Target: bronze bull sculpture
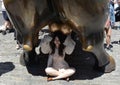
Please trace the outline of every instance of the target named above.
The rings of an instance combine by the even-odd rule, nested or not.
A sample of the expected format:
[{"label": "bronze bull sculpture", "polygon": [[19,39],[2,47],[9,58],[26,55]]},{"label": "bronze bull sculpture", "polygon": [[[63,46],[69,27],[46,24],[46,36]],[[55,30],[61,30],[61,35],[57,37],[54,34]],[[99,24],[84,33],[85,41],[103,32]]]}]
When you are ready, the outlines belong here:
[{"label": "bronze bull sculpture", "polygon": [[[114,70],[115,68],[115,63],[114,59],[104,50],[103,42],[104,44],[104,24],[106,20],[107,16],[108,9],[107,5],[109,0],[4,0],[4,2],[6,9],[13,24],[17,32],[21,37],[22,42],[24,50],[22,56],[24,59],[29,58],[29,62],[28,60],[29,63],[31,59],[33,59],[36,54],[35,51],[35,49],[38,45],[38,34],[39,32],[44,26],[49,25],[51,31],[56,31],[51,27],[55,25],[58,29],[56,30],[63,30],[64,33],[66,31],[63,29],[61,29],[62,27],[59,28],[60,25],[63,26],[65,25],[69,27],[68,28],[67,30],[71,30],[71,29],[76,32],[79,36],[80,40],[82,44],[83,50],[91,52],[93,52],[96,56],[98,60],[98,67],[102,69],[104,68],[104,72],[110,72]],[[60,21],[61,23],[57,22]]]}]

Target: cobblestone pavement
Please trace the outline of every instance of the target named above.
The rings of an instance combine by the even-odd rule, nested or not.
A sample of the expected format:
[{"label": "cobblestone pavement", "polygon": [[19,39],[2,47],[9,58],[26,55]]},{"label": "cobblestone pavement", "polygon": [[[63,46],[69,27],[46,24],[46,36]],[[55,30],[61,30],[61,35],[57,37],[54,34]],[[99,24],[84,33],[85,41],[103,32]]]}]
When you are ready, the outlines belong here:
[{"label": "cobblestone pavement", "polygon": [[[89,53],[83,53],[78,52],[78,50],[73,53],[77,55],[73,57],[76,57],[81,56],[77,59],[75,58],[71,61],[69,62],[75,62],[74,65],[77,69],[75,70],[77,70],[76,74],[72,76],[71,80],[68,82],[64,80],[59,80],[47,82],[46,80],[46,76],[44,72],[46,61],[43,57],[40,60],[40,65],[37,65],[32,67],[28,67],[22,66],[19,62],[20,52],[21,54],[22,50],[16,50],[16,42],[13,38],[13,33],[8,34],[6,35],[2,35],[0,32],[0,85],[120,85],[120,53],[120,45],[116,43],[112,43],[113,47],[111,51],[106,51],[111,55],[112,55],[116,62],[116,70],[110,73],[105,73],[94,71],[92,68],[95,62],[94,61],[93,55]],[[114,30],[113,28],[112,37],[112,42],[117,41],[120,39],[120,30]],[[0,15],[0,24],[4,23]]]}]

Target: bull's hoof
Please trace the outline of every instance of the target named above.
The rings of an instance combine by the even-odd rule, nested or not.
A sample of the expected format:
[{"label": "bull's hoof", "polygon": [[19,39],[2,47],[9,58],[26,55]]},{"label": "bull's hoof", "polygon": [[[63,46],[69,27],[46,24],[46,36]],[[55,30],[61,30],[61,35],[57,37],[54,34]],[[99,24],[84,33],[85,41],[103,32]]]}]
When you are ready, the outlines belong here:
[{"label": "bull's hoof", "polygon": [[109,62],[103,66],[100,67],[96,65],[94,67],[95,70],[106,73],[109,73],[115,70],[115,66],[116,67],[114,59],[110,56],[109,58]]},{"label": "bull's hoof", "polygon": [[24,66],[26,66],[26,64],[25,60],[23,56],[20,56],[20,64]]},{"label": "bull's hoof", "polygon": [[33,48],[28,45],[24,45],[23,48],[23,49],[27,51],[31,51],[32,49]]},{"label": "bull's hoof", "polygon": [[85,49],[82,50],[90,52],[93,48],[93,47],[94,46],[90,45]]},{"label": "bull's hoof", "polygon": [[104,72],[108,73],[113,71],[114,69],[115,71],[116,66],[115,61],[110,55],[109,59],[109,63],[105,66],[105,68]]},{"label": "bull's hoof", "polygon": [[27,65],[29,61],[29,57],[27,52],[25,52],[21,54],[20,59],[20,64],[24,66],[26,66]]}]

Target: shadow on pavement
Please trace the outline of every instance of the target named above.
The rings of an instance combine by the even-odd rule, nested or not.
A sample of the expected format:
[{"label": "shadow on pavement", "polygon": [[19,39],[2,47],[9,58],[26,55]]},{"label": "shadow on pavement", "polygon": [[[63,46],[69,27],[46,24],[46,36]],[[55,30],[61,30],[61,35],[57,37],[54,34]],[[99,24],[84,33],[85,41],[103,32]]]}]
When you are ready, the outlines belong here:
[{"label": "shadow on pavement", "polygon": [[116,41],[112,41],[111,44],[116,44],[120,45],[120,40]]},{"label": "shadow on pavement", "polygon": [[83,52],[73,54],[73,55],[67,57],[69,58],[66,58],[66,60],[69,64],[70,66],[75,68],[76,69],[76,73],[72,76],[69,78],[73,80],[79,79],[82,80],[89,79],[93,79],[99,77],[104,74],[104,73],[94,69],[94,67],[97,62],[96,58],[94,57],[96,56],[91,53],[82,51]]},{"label": "shadow on pavement", "polygon": [[0,77],[1,75],[13,70],[15,67],[12,62],[0,62]]},{"label": "shadow on pavement", "polygon": [[39,57],[38,62],[31,65],[27,66],[26,67],[28,71],[28,73],[29,73],[35,76],[46,76],[45,71],[45,69],[47,65],[48,55],[42,54],[38,55],[37,56]]}]

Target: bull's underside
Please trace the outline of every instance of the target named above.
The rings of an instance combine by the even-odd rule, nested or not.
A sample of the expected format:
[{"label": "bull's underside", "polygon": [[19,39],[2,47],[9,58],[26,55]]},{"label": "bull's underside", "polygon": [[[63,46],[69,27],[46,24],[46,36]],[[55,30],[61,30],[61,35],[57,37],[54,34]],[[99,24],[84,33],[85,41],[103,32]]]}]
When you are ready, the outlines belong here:
[{"label": "bull's underside", "polygon": [[[80,40],[81,41],[83,50],[91,52],[93,52],[98,60],[98,66],[106,72],[110,72],[115,69],[115,63],[113,58],[105,51],[103,46],[104,38],[104,24],[106,19],[107,7],[108,0],[4,0],[4,3],[7,10],[12,23],[17,31],[18,35],[21,36],[19,40],[23,45],[24,50],[22,56],[24,59],[28,58],[34,59],[32,58],[36,55],[35,50],[35,49],[38,45],[38,34],[39,32],[44,26],[49,25],[52,32],[59,30],[65,33],[66,34],[70,32],[71,32],[71,30],[75,31],[79,36]],[[54,26],[58,27],[56,28],[58,29],[54,29]],[[66,26],[65,28],[63,27]],[[29,62],[31,61],[26,61]]]}]

